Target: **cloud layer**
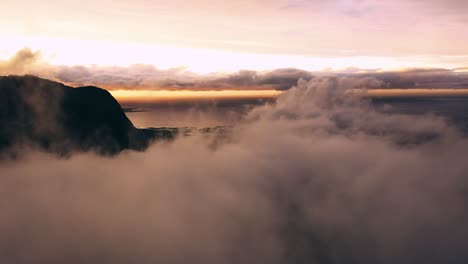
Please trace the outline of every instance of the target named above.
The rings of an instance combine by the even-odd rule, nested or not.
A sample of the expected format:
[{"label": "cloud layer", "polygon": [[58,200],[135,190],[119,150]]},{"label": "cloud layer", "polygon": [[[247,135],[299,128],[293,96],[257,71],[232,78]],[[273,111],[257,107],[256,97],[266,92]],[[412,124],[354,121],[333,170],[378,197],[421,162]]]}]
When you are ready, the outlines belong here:
[{"label": "cloud layer", "polygon": [[40,52],[27,49],[23,49],[7,61],[0,61],[0,74],[4,75],[13,74],[31,74],[76,86],[94,85],[108,89],[185,90],[247,90],[251,89],[264,90],[286,90],[295,85],[299,79],[310,80],[318,76],[337,76],[372,77],[383,81],[381,86],[376,88],[468,88],[468,72],[464,68],[454,69],[412,69],[396,72],[382,72],[377,69],[369,70],[350,68],[339,71],[333,71],[311,72],[292,68],[278,69],[271,71],[258,71],[244,70],[234,73],[221,73],[199,74],[193,73],[182,67],[163,70],[159,69],[152,65],[136,64],[128,67],[110,66],[60,66],[48,64],[42,60]]},{"label": "cloud layer", "polygon": [[466,181],[468,140],[442,119],[434,116],[413,116],[375,112],[366,99],[346,91],[353,88],[371,88],[382,83],[372,78],[326,78],[303,80],[279,97],[276,103],[255,108],[233,132],[232,137],[216,145],[208,138],[200,137],[181,138],[171,143],[157,143],[145,153],[126,152],[115,158],[103,158],[88,154],[79,154],[65,160],[59,160],[44,154],[31,152],[19,161],[4,160],[0,165],[0,213],[0,261],[7,263],[156,263],[333,263],[466,263],[468,255],[464,249],[468,241]]}]

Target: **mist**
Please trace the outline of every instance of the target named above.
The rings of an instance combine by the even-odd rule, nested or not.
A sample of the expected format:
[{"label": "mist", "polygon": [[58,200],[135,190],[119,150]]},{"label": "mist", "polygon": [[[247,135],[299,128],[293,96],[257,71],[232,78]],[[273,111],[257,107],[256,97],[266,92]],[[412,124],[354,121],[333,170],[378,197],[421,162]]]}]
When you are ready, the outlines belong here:
[{"label": "mist", "polygon": [[91,153],[78,153],[64,159],[30,149],[23,150],[24,155],[18,160],[3,159],[0,163],[0,262],[5,263],[326,263],[466,263],[468,255],[465,249],[468,242],[467,169],[468,141],[462,132],[441,117],[433,115],[414,115],[379,112],[374,109],[367,98],[357,93],[348,93],[349,89],[370,89],[382,86],[382,81],[374,78],[325,77],[308,80],[302,79],[293,87],[280,95],[276,101],[253,108],[233,130],[232,135],[222,140],[205,135],[179,138],[171,142],[157,142],[144,152],[125,151],[114,157],[104,157]]}]

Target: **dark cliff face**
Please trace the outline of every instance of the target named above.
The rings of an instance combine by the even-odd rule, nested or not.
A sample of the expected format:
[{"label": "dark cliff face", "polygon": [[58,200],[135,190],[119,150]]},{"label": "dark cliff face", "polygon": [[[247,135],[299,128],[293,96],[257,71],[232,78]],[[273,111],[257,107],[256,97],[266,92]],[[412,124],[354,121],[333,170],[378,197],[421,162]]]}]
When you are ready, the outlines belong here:
[{"label": "dark cliff face", "polygon": [[5,76],[0,78],[0,151],[23,146],[31,146],[62,155],[68,154],[74,151],[95,151],[101,154],[114,154],[126,149],[143,150],[147,147],[152,137],[147,131],[136,129],[127,117],[117,101],[111,95],[108,91],[97,87],[86,87],[72,88],[59,83],[32,76]]}]

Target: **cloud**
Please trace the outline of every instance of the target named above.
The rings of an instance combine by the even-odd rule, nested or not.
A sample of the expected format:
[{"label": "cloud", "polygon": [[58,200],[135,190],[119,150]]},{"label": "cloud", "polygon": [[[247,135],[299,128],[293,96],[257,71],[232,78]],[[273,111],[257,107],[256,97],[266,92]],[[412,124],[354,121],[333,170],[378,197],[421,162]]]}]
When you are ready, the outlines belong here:
[{"label": "cloud", "polygon": [[381,88],[468,88],[468,73],[461,68],[450,69],[436,68],[411,68],[401,71],[381,71],[377,69],[363,69],[350,67],[342,70],[313,72],[292,68],[284,68],[267,71],[242,70],[234,73],[221,73],[199,74],[191,72],[183,67],[167,69],[158,69],[153,65],[137,64],[126,67],[112,66],[85,66],[81,65],[71,66],[52,65],[42,60],[40,56],[40,51],[32,51],[28,49],[23,49],[7,61],[0,61],[0,74],[4,75],[13,74],[30,74],[64,83],[73,86],[82,86],[91,85],[111,89],[183,90],[243,90],[248,89],[269,90],[273,89],[280,90],[286,90],[295,85],[299,79],[311,80],[317,76],[337,76],[372,77],[383,81]]},{"label": "cloud", "polygon": [[202,90],[209,89],[218,90],[227,89],[231,90],[254,89],[277,89],[284,90],[289,88],[295,84],[301,78],[311,79],[314,75],[310,72],[296,69],[278,69],[273,71],[261,72],[245,70],[230,74],[216,73],[204,75],[200,75],[186,71],[184,68],[178,68],[166,70],[159,70],[153,66],[149,65],[133,65],[127,68],[121,67],[97,67],[87,68],[82,66],[68,67],[62,67],[57,73],[56,78],[61,81],[79,85],[90,84],[112,88],[141,89],[147,89]]},{"label": "cloud", "polygon": [[419,6],[425,8],[422,10],[429,12],[433,14],[442,15],[447,15],[454,16],[452,15],[462,16],[466,17],[466,13],[462,11],[468,9],[468,2],[461,0],[451,0],[447,1],[433,0],[425,1],[413,0],[412,2]]},{"label": "cloud", "polygon": [[373,0],[334,0],[323,2],[325,1],[307,0],[287,0],[281,7],[281,9],[301,9],[316,12],[320,12],[330,14],[340,14],[355,17],[361,17],[370,14],[380,13],[384,11],[397,12],[403,15],[405,10],[393,9],[396,7],[404,7],[408,8],[412,11],[419,11],[426,15],[430,14],[435,15],[465,15],[462,10],[468,8],[468,4],[463,0],[451,0],[447,1],[435,0],[424,1],[418,0],[414,0],[404,1],[400,0],[389,2],[384,2]]},{"label": "cloud", "polygon": [[237,87],[244,88],[271,89],[286,90],[296,84],[298,80],[302,78],[307,79],[311,79],[315,76],[310,72],[292,68],[285,68],[283,69],[278,69],[271,71],[261,72],[246,70],[238,71],[240,72],[232,74],[219,78],[214,78],[210,80],[201,81],[200,83],[195,83],[194,86],[207,87],[213,87],[229,89],[234,89]]},{"label": "cloud", "polygon": [[409,88],[407,89],[416,88],[468,88],[468,73],[462,72],[458,69],[451,70],[445,69],[407,69],[409,70],[398,72],[365,73],[357,74],[355,76],[363,77],[365,76],[378,78],[384,82],[386,87],[391,88]]},{"label": "cloud", "polygon": [[69,67],[65,66],[57,68],[52,78],[67,83],[77,86],[90,85],[101,86],[110,89],[151,89],[188,90],[220,90],[267,89],[286,90],[295,85],[300,78],[310,80],[317,76],[326,75],[337,76],[344,75],[358,77],[373,77],[383,81],[381,88],[468,88],[468,73],[462,72],[458,69],[423,69],[417,68],[394,72],[390,71],[382,72],[375,70],[365,70],[354,68],[349,68],[342,71],[328,72],[311,72],[292,68],[278,69],[271,71],[260,72],[249,70],[242,70],[238,72],[229,74],[223,73],[217,73],[202,75],[189,72],[182,68],[178,68],[166,70],[160,70],[150,65],[133,65],[129,67],[109,67],[95,66],[89,67],[79,66]]},{"label": "cloud", "polygon": [[0,61],[0,74],[4,75],[13,74],[27,74],[30,70],[30,66],[38,62],[40,58],[40,52],[38,51],[33,52],[29,49],[25,48],[20,50],[12,57],[6,61]]},{"label": "cloud", "polygon": [[[256,108],[234,129],[232,137],[213,148],[209,138],[195,137],[177,139],[171,143],[157,143],[145,153],[126,152],[115,158],[104,158],[88,154],[78,154],[62,161],[40,153],[30,152],[20,161],[3,160],[0,164],[0,213],[0,259],[6,263],[152,263],[156,262],[175,263],[279,263],[466,263],[467,226],[466,160],[468,141],[442,119],[432,116],[415,116],[380,113],[373,110],[366,99],[346,91],[353,88],[371,88],[381,82],[373,78],[321,77],[307,81],[303,79],[293,88],[282,94],[275,103]],[[418,137],[427,132],[438,134],[435,139],[411,144],[402,143],[397,139]]]},{"label": "cloud", "polygon": [[182,67],[161,70],[152,65],[137,64],[126,67],[110,66],[62,66],[52,65],[40,60],[40,51],[33,52],[29,49],[23,49],[7,61],[0,62],[0,74],[6,75],[13,74],[31,74],[65,83],[74,86],[82,86],[91,85],[103,87],[109,89],[145,89],[186,90],[216,90],[229,89],[233,90],[252,89],[286,89],[292,86],[301,78],[312,79],[313,73],[296,69],[279,69],[272,71],[261,72],[245,70],[230,74],[224,73],[215,73],[203,75],[191,72]]},{"label": "cloud", "polygon": [[90,84],[98,86],[102,86],[110,88],[125,88],[129,89],[148,88],[159,88],[167,86],[177,86],[179,82],[192,80],[196,75],[187,71],[183,68],[177,68],[166,70],[159,70],[155,67],[151,65],[132,65],[128,67],[122,67],[112,66],[108,67],[104,66],[93,66],[89,67],[81,66],[66,66],[58,67],[56,73],[55,77],[61,81],[78,85],[86,85]]}]

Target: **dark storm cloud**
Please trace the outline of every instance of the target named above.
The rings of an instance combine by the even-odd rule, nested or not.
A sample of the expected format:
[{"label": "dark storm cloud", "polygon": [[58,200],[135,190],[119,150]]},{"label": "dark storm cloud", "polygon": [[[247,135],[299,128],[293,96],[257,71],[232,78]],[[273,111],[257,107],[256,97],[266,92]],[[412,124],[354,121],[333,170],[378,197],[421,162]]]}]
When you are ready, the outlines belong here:
[{"label": "dark storm cloud", "polygon": [[[234,131],[231,138],[214,149],[209,139],[196,137],[178,139],[171,143],[156,144],[145,153],[126,152],[115,158],[104,158],[89,154],[79,154],[65,160],[58,160],[44,154],[31,152],[19,161],[3,161],[0,165],[0,234],[0,261],[7,263],[158,263],[347,263],[466,263],[468,256],[465,249],[468,242],[467,163],[468,140],[441,118],[428,115],[419,116],[380,113],[373,110],[366,99],[346,91],[356,88],[373,88],[382,84],[375,78],[319,77],[308,81],[301,79],[296,86],[281,95],[275,103],[255,108]],[[437,134],[437,139],[410,145],[399,144],[400,137],[417,137],[429,132]]]}]

